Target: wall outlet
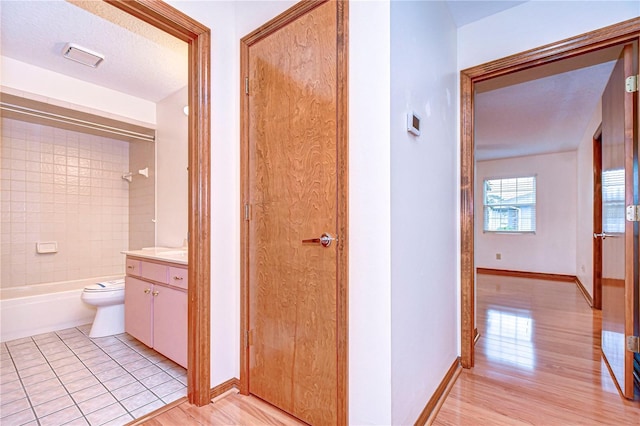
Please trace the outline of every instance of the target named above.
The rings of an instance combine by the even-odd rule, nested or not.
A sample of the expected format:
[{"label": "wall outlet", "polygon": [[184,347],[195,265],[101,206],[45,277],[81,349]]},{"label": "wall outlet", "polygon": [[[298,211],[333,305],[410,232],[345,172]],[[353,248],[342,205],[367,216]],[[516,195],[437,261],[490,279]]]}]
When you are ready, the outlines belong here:
[{"label": "wall outlet", "polygon": [[496,253],[496,260],[501,260],[501,253]]}]

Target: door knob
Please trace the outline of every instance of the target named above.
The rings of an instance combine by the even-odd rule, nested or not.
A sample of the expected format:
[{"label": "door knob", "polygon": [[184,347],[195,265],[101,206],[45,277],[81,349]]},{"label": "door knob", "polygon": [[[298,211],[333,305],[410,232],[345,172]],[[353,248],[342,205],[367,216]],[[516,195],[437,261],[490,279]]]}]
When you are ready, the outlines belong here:
[{"label": "door knob", "polygon": [[606,234],[606,232],[601,232],[603,233],[595,233],[593,234],[594,238],[602,238],[602,240],[604,240],[608,237],[615,237],[618,235]]},{"label": "door knob", "polygon": [[336,241],[339,239],[336,237],[334,237],[327,233],[323,233],[320,238],[315,238],[302,240],[302,243],[314,243],[322,245],[324,247],[328,247],[330,246],[332,241]]}]

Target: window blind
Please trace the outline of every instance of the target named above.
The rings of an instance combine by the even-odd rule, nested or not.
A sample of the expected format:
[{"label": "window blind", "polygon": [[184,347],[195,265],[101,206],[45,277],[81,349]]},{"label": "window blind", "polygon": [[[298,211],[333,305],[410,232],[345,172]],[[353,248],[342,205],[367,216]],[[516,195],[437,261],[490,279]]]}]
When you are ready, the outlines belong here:
[{"label": "window blind", "polygon": [[624,169],[613,169],[611,170],[606,170],[602,172],[602,219],[603,231],[608,234],[617,233],[623,233],[625,230],[625,173]]},{"label": "window blind", "polygon": [[503,232],[507,233],[522,232],[536,232],[536,176],[531,176],[500,179],[489,179],[484,181],[484,232]]}]

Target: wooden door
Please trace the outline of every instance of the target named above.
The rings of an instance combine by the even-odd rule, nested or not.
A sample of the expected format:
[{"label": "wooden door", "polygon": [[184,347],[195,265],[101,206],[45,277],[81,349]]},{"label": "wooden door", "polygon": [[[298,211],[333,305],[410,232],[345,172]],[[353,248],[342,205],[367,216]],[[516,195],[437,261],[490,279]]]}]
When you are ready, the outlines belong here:
[{"label": "wooden door", "polygon": [[153,284],[128,276],[125,279],[125,331],[149,347],[153,347],[152,316],[153,317],[151,292],[153,288]]},{"label": "wooden door", "polygon": [[633,368],[633,352],[626,350],[626,337],[637,333],[637,312],[635,312],[638,282],[636,257],[638,252],[637,248],[638,222],[626,221],[625,206],[637,204],[637,185],[634,181],[634,167],[637,167],[637,151],[634,146],[634,94],[625,92],[625,77],[632,75],[634,49],[631,44],[625,46],[620,57],[615,66],[602,97],[602,172],[601,176],[602,198],[602,229],[604,236],[602,243],[602,353],[622,396],[633,399],[634,391]]},{"label": "wooden door", "polygon": [[[339,208],[347,190],[339,164],[345,164],[345,154],[341,149],[344,126],[339,77],[339,53],[344,41],[339,35],[339,10],[344,6],[341,2],[308,3],[284,17],[278,18],[243,40],[243,75],[247,76],[243,110],[244,175],[243,192],[246,226],[244,231],[245,259],[243,274],[246,290],[244,322],[246,329],[246,365],[248,378],[241,380],[251,393],[308,423],[316,425],[344,423],[344,374],[339,373],[346,363],[346,317],[340,303],[346,299],[344,279],[340,274],[344,246],[346,210]],[[326,246],[319,241],[324,234]]]}]

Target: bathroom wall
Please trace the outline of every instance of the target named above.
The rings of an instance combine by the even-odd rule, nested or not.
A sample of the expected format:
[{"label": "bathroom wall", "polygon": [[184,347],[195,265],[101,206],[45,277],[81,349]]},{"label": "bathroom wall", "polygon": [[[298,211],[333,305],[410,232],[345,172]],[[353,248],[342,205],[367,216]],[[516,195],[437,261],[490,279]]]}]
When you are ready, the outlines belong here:
[{"label": "bathroom wall", "polygon": [[179,247],[183,245],[188,232],[188,118],[184,113],[183,109],[188,103],[188,87],[186,86],[157,103],[156,159],[157,163],[157,202],[156,245],[168,247]]},{"label": "bathroom wall", "polygon": [[[129,236],[128,249],[133,250],[155,246],[155,219],[156,215],[155,180],[156,175],[155,154],[156,143],[141,141],[130,143],[129,160],[129,171],[133,173],[132,180],[129,184]],[[138,171],[148,168],[148,177],[141,175]]]},{"label": "bathroom wall", "polygon": [[[1,205],[1,288],[118,274],[124,272],[124,256],[119,252],[128,247],[129,184],[120,177],[129,169],[129,143],[10,119],[2,117],[1,171],[0,193]],[[36,254],[36,241],[57,241],[59,252],[52,254]]]}]

